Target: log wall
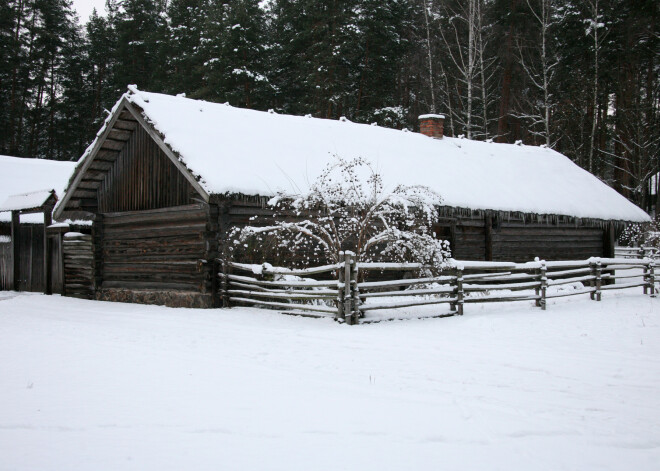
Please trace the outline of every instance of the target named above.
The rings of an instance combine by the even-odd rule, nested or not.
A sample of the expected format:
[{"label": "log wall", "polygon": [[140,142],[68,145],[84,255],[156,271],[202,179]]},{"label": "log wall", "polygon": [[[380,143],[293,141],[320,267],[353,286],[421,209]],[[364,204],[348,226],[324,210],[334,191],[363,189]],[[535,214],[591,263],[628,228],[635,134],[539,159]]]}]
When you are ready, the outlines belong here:
[{"label": "log wall", "polygon": [[77,297],[87,299],[93,299],[95,291],[95,284],[94,275],[95,263],[92,236],[88,234],[70,233],[64,235],[62,242],[64,281],[64,294],[68,296]]},{"label": "log wall", "polygon": [[13,282],[13,272],[12,249],[11,242],[2,242],[0,245],[0,290],[7,290],[11,289]]},{"label": "log wall", "polygon": [[210,307],[212,303],[211,270],[208,262],[210,246],[209,240],[215,238],[209,219],[209,207],[202,203],[182,206],[144,211],[104,213],[100,222],[102,226],[98,239],[101,246],[100,256],[102,265],[98,271],[99,283],[96,299],[117,301],[140,302],[190,307]]},{"label": "log wall", "polygon": [[513,223],[503,223],[500,227],[493,230],[493,261],[509,261],[520,262],[528,260],[533,260],[535,256],[545,260],[582,260],[594,256],[605,256],[603,241],[603,229],[591,227],[586,227],[541,225],[524,225]]},{"label": "log wall", "polygon": [[[196,193],[188,181],[140,125],[132,133],[105,174],[98,190],[98,213],[145,210],[178,206],[192,203],[192,198]],[[96,197],[96,193],[90,191],[90,198]]]}]

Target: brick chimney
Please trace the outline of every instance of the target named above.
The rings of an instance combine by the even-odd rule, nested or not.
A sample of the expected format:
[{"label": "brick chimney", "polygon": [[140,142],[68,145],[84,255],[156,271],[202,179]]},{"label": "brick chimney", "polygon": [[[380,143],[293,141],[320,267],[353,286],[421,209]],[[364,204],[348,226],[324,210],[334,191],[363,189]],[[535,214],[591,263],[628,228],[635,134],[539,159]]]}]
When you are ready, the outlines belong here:
[{"label": "brick chimney", "polygon": [[441,139],[443,136],[444,120],[445,116],[438,114],[427,114],[418,116],[420,127],[420,132],[425,135],[434,138]]}]

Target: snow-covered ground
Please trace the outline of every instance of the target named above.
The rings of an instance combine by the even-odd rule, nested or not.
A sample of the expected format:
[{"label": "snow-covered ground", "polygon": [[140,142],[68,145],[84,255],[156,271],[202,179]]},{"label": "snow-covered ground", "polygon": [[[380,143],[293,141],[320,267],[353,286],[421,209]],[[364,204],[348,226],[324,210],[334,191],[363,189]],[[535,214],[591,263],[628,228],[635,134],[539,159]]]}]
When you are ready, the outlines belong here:
[{"label": "snow-covered ground", "polygon": [[34,294],[0,293],[0,469],[5,470],[420,470],[657,470],[660,462],[660,298],[651,299],[636,289],[604,294],[602,302],[589,301],[588,296],[551,301],[546,312],[528,303],[468,306],[464,317],[400,321],[349,327],[329,320],[291,317],[257,309],[195,310],[88,301]]}]

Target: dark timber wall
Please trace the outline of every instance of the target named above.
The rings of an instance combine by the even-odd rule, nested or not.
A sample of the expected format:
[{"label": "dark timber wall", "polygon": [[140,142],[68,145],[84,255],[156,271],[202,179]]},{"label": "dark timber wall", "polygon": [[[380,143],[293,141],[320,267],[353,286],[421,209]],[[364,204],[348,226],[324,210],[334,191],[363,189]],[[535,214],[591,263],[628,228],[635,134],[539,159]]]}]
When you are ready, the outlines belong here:
[{"label": "dark timber wall", "polygon": [[196,193],[190,184],[176,167],[141,126],[138,126],[124,145],[111,167],[107,172],[98,190],[98,209],[100,213],[123,211],[131,211],[161,208],[184,205],[191,202],[191,195]]},{"label": "dark timber wall", "polygon": [[483,260],[523,262],[532,260],[536,257],[547,260],[575,260],[584,259],[594,256],[613,257],[614,237],[614,229],[571,224],[567,223],[559,224],[531,223],[520,220],[498,221],[497,217],[491,216],[443,218],[435,230],[438,237],[449,240],[454,258],[461,260]]},{"label": "dark timber wall", "polygon": [[0,242],[0,290],[7,290],[11,289],[13,282],[13,273],[12,250],[11,242]]},{"label": "dark timber wall", "polygon": [[511,223],[503,223],[500,227],[493,230],[493,261],[527,261],[532,260],[536,257],[547,260],[579,260],[591,257],[604,255],[603,236],[603,229],[590,227],[539,225],[526,225]]},{"label": "dark timber wall", "polygon": [[209,234],[208,211],[203,203],[176,207],[130,212],[104,213],[102,220],[102,266],[100,270],[100,282],[96,298],[106,300],[151,303],[185,307],[212,307],[210,263],[205,262],[210,256],[207,241]]}]

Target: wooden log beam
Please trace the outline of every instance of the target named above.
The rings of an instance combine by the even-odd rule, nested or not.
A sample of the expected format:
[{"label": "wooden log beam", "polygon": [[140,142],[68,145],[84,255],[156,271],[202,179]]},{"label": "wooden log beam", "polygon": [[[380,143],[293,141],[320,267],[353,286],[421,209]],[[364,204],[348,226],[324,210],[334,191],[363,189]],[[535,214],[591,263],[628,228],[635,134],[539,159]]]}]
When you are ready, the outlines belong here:
[{"label": "wooden log beam", "polygon": [[44,207],[44,224],[43,228],[44,246],[44,293],[48,295],[52,295],[52,281],[51,272],[52,268],[51,251],[51,240],[47,233],[47,229],[52,223],[52,217],[53,205],[48,205]]},{"label": "wooden log beam", "polygon": [[11,211],[11,228],[12,250],[13,276],[12,281],[12,290],[18,291],[20,285],[19,281],[20,267],[20,216],[18,211]]}]

